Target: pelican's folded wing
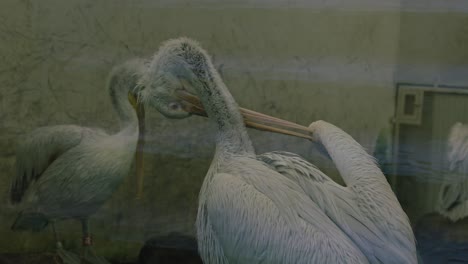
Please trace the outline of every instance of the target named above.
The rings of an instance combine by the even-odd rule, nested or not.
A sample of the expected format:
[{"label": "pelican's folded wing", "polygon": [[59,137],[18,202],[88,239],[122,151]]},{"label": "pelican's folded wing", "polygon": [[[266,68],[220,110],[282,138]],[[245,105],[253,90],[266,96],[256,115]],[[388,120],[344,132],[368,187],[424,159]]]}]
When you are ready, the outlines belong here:
[{"label": "pelican's folded wing", "polygon": [[13,204],[21,202],[24,194],[31,184],[39,179],[42,174],[52,162],[65,152],[79,144],[84,136],[89,133],[97,133],[93,129],[81,127],[73,125],[58,125],[56,126],[51,126],[38,128],[24,136],[19,141],[16,152],[16,175],[13,179],[10,188],[10,200]]},{"label": "pelican's folded wing", "polygon": [[198,212],[203,224],[198,232],[202,234],[201,251],[205,257],[204,261],[215,263],[348,263],[368,263],[365,257],[357,247],[312,201],[306,198],[298,185],[276,173],[272,174],[258,166],[254,173],[236,176],[225,173],[217,174],[210,182],[211,190],[207,192],[205,208]]},{"label": "pelican's folded wing", "polygon": [[365,216],[363,212],[359,209],[359,202],[354,193],[347,188],[336,183],[316,167],[298,155],[287,152],[276,151],[267,153],[257,156],[257,158],[284,176],[299,184],[304,191],[336,225],[356,243],[364,253],[371,263],[396,263],[405,257],[399,249],[385,243],[385,234],[379,230],[372,220]]}]

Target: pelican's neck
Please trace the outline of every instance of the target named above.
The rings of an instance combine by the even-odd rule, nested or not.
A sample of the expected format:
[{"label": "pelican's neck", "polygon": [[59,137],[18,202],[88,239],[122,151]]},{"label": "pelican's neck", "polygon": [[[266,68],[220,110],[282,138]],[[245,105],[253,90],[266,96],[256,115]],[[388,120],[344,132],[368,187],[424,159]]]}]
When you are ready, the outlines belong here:
[{"label": "pelican's neck", "polygon": [[211,63],[210,59],[206,55],[202,57],[206,60],[201,65],[196,72],[198,79],[197,85],[193,85],[209,117],[215,124],[217,128],[217,152],[225,153],[244,154],[254,154],[254,150],[252,144],[245,128],[244,121],[237,104]]},{"label": "pelican's neck", "polygon": [[120,124],[120,131],[128,131],[138,129],[138,120],[137,115],[135,110],[131,104],[128,99],[128,89],[120,89],[117,87],[111,86],[110,92],[112,103],[117,114],[119,118]]},{"label": "pelican's neck", "polygon": [[385,239],[389,244],[391,250],[395,245],[399,250],[398,259],[406,259],[410,263],[416,263],[416,253],[414,236],[408,218],[390,187],[384,175],[377,165],[374,158],[367,153],[358,142],[357,142],[348,134],[333,125],[323,121],[317,121],[309,126],[313,131],[313,136],[324,145],[349,189],[355,194],[355,198],[359,206],[360,211],[365,213],[366,218],[376,220],[374,222],[379,230],[385,231]]},{"label": "pelican's neck", "polygon": [[370,187],[375,184],[389,186],[383,174],[376,164],[374,158],[367,153],[358,142],[357,142],[349,135],[337,127],[329,123],[322,121],[316,121],[310,126],[313,131],[313,135],[318,141],[322,143],[334,162],[343,179],[348,186],[359,185]]}]

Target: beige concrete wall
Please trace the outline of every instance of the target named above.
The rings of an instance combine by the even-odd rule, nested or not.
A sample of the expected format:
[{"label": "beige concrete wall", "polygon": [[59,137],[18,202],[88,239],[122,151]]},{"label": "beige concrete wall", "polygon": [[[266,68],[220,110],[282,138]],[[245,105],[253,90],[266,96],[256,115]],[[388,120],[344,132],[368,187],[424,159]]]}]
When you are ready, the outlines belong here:
[{"label": "beige concrete wall", "polygon": [[[315,5],[300,4],[293,8],[280,4],[270,5],[263,1],[245,1],[238,5],[233,1],[224,4],[196,1],[156,3],[152,1],[77,1],[46,0],[42,1],[7,1],[0,2],[0,191],[1,197],[0,218],[0,252],[37,251],[52,247],[51,234],[18,234],[8,231],[16,211],[6,205],[8,185],[13,174],[14,151],[18,136],[40,126],[71,123],[86,126],[98,126],[114,132],[117,128],[117,120],[104,87],[105,77],[113,65],[136,56],[148,56],[155,52],[161,41],[178,36],[188,36],[200,41],[213,57],[228,86],[240,105],[306,125],[317,119],[327,120],[343,128],[371,151],[379,131],[387,126],[393,113],[394,75],[398,49],[399,22],[398,1],[395,9],[367,9],[358,1],[349,1],[344,9],[334,3],[312,1]],[[151,135],[146,152],[146,197],[141,201],[133,201],[134,185],[130,174],[126,184],[121,188],[92,221],[98,252],[115,257],[134,257],[140,242],[153,235],[176,231],[193,234],[198,191],[213,152],[213,131],[208,122],[197,117],[187,120],[166,120],[153,110],[147,118]],[[259,152],[274,150],[287,150],[299,153],[334,175],[333,168],[303,140],[252,131],[251,135]],[[70,220],[58,226],[70,247],[79,246],[79,224]]]},{"label": "beige concrete wall", "polygon": [[[402,82],[433,85],[466,86],[468,85],[468,45],[468,4],[464,3],[452,8],[447,7],[427,10],[423,12],[410,8],[412,2],[409,0],[402,2],[402,7],[408,11],[401,14],[401,29],[399,49],[399,64],[397,78],[398,81]],[[429,6],[435,1],[429,0],[419,1],[423,5]],[[456,3],[461,1],[453,1]]]}]

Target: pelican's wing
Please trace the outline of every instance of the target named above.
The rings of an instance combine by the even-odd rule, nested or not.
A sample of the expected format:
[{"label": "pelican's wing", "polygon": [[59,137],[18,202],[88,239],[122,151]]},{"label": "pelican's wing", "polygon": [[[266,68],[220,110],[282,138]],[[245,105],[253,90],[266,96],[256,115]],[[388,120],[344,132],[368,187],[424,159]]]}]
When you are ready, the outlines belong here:
[{"label": "pelican's wing", "polygon": [[78,145],[84,136],[90,133],[103,133],[103,132],[73,125],[59,125],[57,126],[41,127],[22,137],[19,142],[16,152],[16,168],[17,172],[12,182],[10,189],[10,201],[13,203],[20,203],[25,192],[32,183],[38,180],[49,165],[61,155],[70,149]]},{"label": "pelican's wing", "polygon": [[237,175],[226,173],[217,174],[210,180],[210,189],[202,193],[207,195],[201,197],[201,208],[198,215],[198,227],[200,251],[204,262],[211,263],[358,263],[367,263],[366,258],[351,240],[305,195],[297,184],[273,171],[267,169],[263,166],[251,166],[252,170],[244,170],[250,164],[245,164]]},{"label": "pelican's wing", "polygon": [[338,184],[331,179],[316,167],[298,155],[287,152],[276,151],[267,153],[257,156],[258,159],[268,165],[269,167],[297,183],[304,191],[334,223],[355,242],[364,253],[371,263],[379,263],[380,260],[384,263],[404,263],[405,256],[401,254],[401,250],[385,242],[385,234],[374,224],[373,219],[370,219],[360,210],[359,201],[352,190]]},{"label": "pelican's wing", "polygon": [[456,123],[451,129],[448,137],[447,150],[448,173],[444,174],[444,183],[441,187],[437,208],[440,213],[453,221],[461,219],[468,215],[468,125],[464,125],[460,123]]}]

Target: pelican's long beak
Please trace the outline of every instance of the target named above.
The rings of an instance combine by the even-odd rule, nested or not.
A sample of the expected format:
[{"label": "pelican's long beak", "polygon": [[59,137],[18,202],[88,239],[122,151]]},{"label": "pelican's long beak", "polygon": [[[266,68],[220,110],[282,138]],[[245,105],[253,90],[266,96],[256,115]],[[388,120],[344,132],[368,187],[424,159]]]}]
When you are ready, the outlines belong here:
[{"label": "pelican's long beak", "polygon": [[[240,108],[241,114],[243,115],[246,126],[254,129],[266,131],[288,135],[312,140],[311,131],[310,129],[304,126],[285,120],[277,118],[251,110],[243,108]],[[183,90],[179,90],[177,93],[178,97],[183,100],[186,104],[185,109],[190,113],[206,117],[207,115],[201,102],[199,98],[196,96]]]},{"label": "pelican's long beak", "polygon": [[137,187],[136,198],[139,199],[142,197],[143,190],[144,176],[144,172],[143,155],[145,139],[145,114],[144,105],[138,101],[134,95],[129,93],[129,100],[136,112],[138,120],[138,124],[139,132],[136,150],[135,157],[135,165],[136,171]]},{"label": "pelican's long beak", "polygon": [[145,112],[143,104],[137,103],[137,113],[139,128],[139,135],[137,143],[136,158],[136,165],[137,187],[137,199],[141,199],[143,191],[144,175],[144,167],[143,158],[145,139]]}]

